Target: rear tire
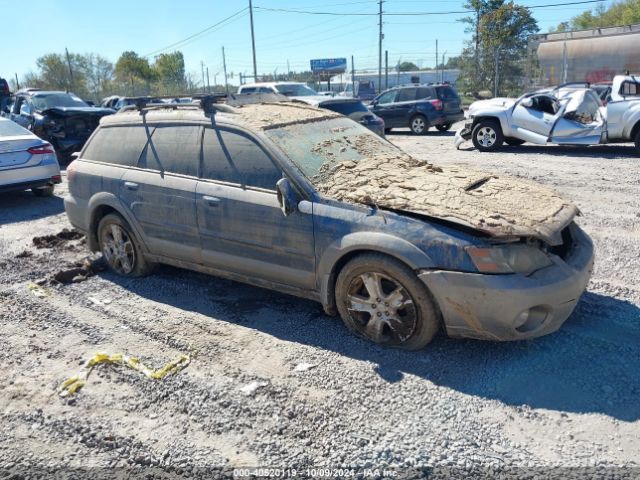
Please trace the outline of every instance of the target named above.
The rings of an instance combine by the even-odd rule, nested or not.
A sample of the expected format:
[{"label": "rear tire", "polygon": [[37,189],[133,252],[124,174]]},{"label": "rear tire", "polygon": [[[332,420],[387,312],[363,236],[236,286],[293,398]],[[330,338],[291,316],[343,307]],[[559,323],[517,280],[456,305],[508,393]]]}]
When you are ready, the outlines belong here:
[{"label": "rear tire", "polygon": [[438,331],[440,323],[440,315],[437,307],[428,290],[409,267],[397,260],[382,254],[369,253],[356,256],[344,266],[338,275],[335,287],[336,305],[345,325],[358,336],[379,344],[413,350],[422,348],[430,342]]},{"label": "rear tire", "polygon": [[635,142],[636,152],[640,157],[640,128],[638,128],[638,130],[636,133],[635,138]]},{"label": "rear tire", "polygon": [[429,125],[427,119],[424,115],[419,114],[412,117],[409,122],[409,127],[414,135],[422,135],[426,133],[429,129]]},{"label": "rear tire", "polygon": [[48,186],[36,188],[32,189],[32,191],[36,197],[49,197],[53,195],[54,193],[55,186],[53,185],[48,185]]},{"label": "rear tire", "polygon": [[436,129],[440,131],[441,132],[449,131],[452,125],[451,123],[446,123],[448,124],[436,125]]},{"label": "rear tire", "polygon": [[472,142],[477,149],[482,152],[490,152],[495,150],[502,146],[504,139],[499,123],[493,120],[480,120],[472,130]]},{"label": "rear tire", "polygon": [[155,265],[144,258],[143,252],[140,244],[127,223],[119,214],[108,214],[100,220],[97,230],[97,236],[100,250],[109,268],[116,273],[122,276],[129,277],[139,277],[147,275],[152,272]]}]

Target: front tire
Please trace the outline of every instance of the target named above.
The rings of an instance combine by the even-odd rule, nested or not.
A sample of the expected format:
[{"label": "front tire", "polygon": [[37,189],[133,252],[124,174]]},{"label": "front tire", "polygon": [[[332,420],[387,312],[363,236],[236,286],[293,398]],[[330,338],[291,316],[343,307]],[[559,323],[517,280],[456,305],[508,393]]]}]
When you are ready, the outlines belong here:
[{"label": "front tire", "polygon": [[335,291],[337,308],[346,326],[358,336],[379,344],[413,350],[422,348],[432,340],[439,328],[439,312],[428,290],[412,270],[396,259],[380,254],[371,253],[359,255],[347,263],[340,272],[336,280]]},{"label": "front tire", "polygon": [[639,128],[635,136],[635,142],[636,152],[640,157],[640,128]]},{"label": "front tire", "polygon": [[130,277],[138,277],[148,275],[153,269],[154,265],[145,259],[140,244],[134,235],[131,228],[123,218],[117,214],[109,214],[102,218],[98,225],[97,234],[100,249],[106,262],[110,269],[121,276]]},{"label": "front tire", "polygon": [[428,131],[429,127],[427,119],[424,115],[415,115],[410,119],[409,126],[412,133],[416,135],[423,135]]},{"label": "front tire", "polygon": [[436,125],[436,129],[440,131],[441,132],[449,131],[452,125],[451,123],[446,123],[448,124]]},{"label": "front tire", "polygon": [[32,190],[33,194],[38,197],[49,197],[53,195],[54,193],[54,189],[55,189],[54,185],[48,185],[44,187],[34,188]]},{"label": "front tire", "polygon": [[496,121],[490,120],[482,120],[476,124],[472,131],[472,142],[477,149],[482,152],[490,152],[495,150],[502,146],[504,139],[500,126]]}]

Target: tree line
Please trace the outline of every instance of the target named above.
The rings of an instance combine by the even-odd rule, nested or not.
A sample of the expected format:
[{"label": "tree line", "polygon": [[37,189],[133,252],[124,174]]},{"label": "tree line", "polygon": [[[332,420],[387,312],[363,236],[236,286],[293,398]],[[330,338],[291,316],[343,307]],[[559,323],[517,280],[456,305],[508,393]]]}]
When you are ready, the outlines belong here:
[{"label": "tree line", "polygon": [[567,22],[560,23],[555,31],[563,32],[573,30],[580,30],[635,24],[640,23],[640,0],[624,0],[605,7],[602,3],[592,10],[588,10],[574,17]]}]

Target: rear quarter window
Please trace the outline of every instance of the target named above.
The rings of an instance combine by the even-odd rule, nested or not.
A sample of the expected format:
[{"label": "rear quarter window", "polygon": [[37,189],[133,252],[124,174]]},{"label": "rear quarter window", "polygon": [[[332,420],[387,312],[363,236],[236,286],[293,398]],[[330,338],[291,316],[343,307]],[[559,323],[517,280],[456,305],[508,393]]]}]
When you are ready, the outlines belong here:
[{"label": "rear quarter window", "polygon": [[136,166],[143,150],[147,142],[147,133],[142,125],[134,126],[121,126],[105,127],[99,128],[86,147],[81,158],[107,163],[125,166]]},{"label": "rear quarter window", "polygon": [[628,81],[624,81],[621,86],[619,93],[624,96],[640,96],[640,84],[634,82]]}]

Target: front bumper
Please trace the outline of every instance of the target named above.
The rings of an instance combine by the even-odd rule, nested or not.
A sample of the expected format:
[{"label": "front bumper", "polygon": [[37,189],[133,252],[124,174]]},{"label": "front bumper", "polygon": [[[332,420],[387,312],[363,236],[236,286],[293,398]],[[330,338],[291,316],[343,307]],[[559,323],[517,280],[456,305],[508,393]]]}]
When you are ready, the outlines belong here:
[{"label": "front bumper", "polygon": [[[557,256],[552,256],[554,264],[527,276],[518,274],[506,275],[495,275],[442,271],[424,271],[419,276],[433,294],[442,313],[447,332],[451,336],[504,341],[539,337],[556,331],[572,313],[591,276],[594,258],[593,245],[588,236],[576,225],[571,224],[573,247],[564,260]],[[532,323],[524,328],[515,328],[522,312],[529,312]]]},{"label": "front bumper", "polygon": [[463,128],[456,132],[454,143],[456,149],[459,149],[460,145],[471,138],[472,130],[472,123],[469,122],[465,124]]}]

